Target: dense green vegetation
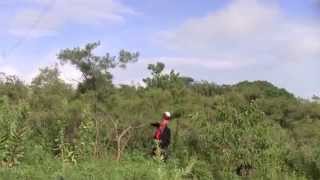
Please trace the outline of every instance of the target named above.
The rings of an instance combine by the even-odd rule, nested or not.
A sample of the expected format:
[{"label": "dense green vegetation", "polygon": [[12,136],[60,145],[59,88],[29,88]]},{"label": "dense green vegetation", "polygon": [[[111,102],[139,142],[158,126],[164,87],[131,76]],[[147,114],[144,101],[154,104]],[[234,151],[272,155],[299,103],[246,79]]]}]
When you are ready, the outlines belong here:
[{"label": "dense green vegetation", "polygon": [[[233,85],[219,85],[204,81],[195,81],[189,77],[185,77],[174,71],[164,74],[165,65],[161,63],[153,64],[147,67],[152,74],[144,79],[146,87],[138,87],[127,85],[115,86],[112,82],[111,68],[123,68],[138,60],[139,53],[132,53],[122,50],[118,56],[95,56],[93,50],[100,44],[94,43],[83,48],[65,49],[58,54],[61,63],[70,63],[82,73],[83,79],[76,88],[60,79],[58,67],[44,68],[29,86],[16,77],[2,74],[0,78],[0,179],[143,179],[240,179],[244,178],[255,179],[320,179],[320,158],[319,153],[320,129],[320,104],[315,101],[299,99],[284,89],[280,89],[265,81],[243,82]],[[165,163],[154,160],[149,156],[152,140],[153,129],[149,123],[159,120],[163,111],[173,112],[173,120],[170,126],[172,133],[172,143],[170,147],[170,159]]]}]

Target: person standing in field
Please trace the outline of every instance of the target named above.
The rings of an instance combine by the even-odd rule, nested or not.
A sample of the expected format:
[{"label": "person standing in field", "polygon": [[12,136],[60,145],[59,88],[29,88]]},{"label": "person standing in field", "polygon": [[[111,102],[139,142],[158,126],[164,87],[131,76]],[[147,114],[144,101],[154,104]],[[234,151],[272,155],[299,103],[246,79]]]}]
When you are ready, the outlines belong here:
[{"label": "person standing in field", "polygon": [[161,122],[154,123],[150,124],[154,127],[156,127],[156,130],[153,137],[155,143],[155,147],[153,147],[152,152],[153,157],[161,158],[159,159],[161,160],[166,160],[168,157],[168,148],[170,144],[171,134],[170,129],[168,126],[168,125],[171,120],[171,113],[169,112],[164,112],[162,118]]}]

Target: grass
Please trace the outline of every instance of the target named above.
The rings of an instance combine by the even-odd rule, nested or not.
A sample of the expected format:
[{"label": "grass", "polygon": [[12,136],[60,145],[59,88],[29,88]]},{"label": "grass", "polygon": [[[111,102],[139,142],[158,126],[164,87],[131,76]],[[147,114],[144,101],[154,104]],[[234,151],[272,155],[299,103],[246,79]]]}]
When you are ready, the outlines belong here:
[{"label": "grass", "polygon": [[[193,179],[243,179],[232,173],[213,173],[211,169],[213,166],[206,163],[192,158],[183,162],[179,162],[179,160],[172,157],[167,163],[159,162],[148,157],[134,153],[130,154],[126,154],[124,158],[119,162],[116,161],[111,158],[106,158],[98,160],[88,160],[79,162],[75,165],[70,163],[64,163],[60,160],[44,155],[42,157],[38,155],[31,159],[27,159],[21,164],[12,168],[0,168],[0,180],[159,180],[168,179],[172,180]],[[292,174],[277,174],[276,171],[273,175],[262,174],[249,178],[252,179],[264,179],[305,180],[306,178]]]},{"label": "grass", "polygon": [[36,164],[27,164],[27,163],[11,168],[0,168],[0,180],[42,180],[46,179],[59,180],[103,180],[107,179],[114,180],[130,179],[145,180],[172,179],[182,179],[183,169],[177,167],[174,162],[164,163],[143,157],[134,155],[125,157],[125,159],[119,162],[111,159],[93,160],[81,162],[76,165],[62,162],[56,159],[46,159]]}]

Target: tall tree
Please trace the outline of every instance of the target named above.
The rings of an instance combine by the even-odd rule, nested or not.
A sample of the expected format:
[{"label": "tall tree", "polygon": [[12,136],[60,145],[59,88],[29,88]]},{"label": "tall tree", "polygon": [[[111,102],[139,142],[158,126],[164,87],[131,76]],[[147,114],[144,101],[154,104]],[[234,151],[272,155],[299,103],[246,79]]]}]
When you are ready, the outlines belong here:
[{"label": "tall tree", "polygon": [[95,156],[99,155],[100,129],[100,123],[101,119],[99,114],[104,114],[105,108],[98,108],[101,106],[105,106],[106,101],[110,95],[110,91],[113,89],[111,69],[119,67],[124,69],[128,63],[137,62],[140,53],[136,52],[132,53],[125,50],[121,50],[118,56],[113,56],[108,53],[103,56],[97,56],[92,52],[100,45],[100,41],[95,43],[89,43],[83,48],[64,49],[58,54],[58,58],[63,63],[69,63],[75,66],[82,74],[83,81],[79,83],[78,92],[83,94],[85,93],[92,97],[93,103],[94,119],[96,128],[95,143],[95,148],[94,152]]},{"label": "tall tree", "polygon": [[95,91],[103,87],[112,85],[112,74],[110,73],[110,69],[118,67],[125,68],[128,63],[133,62],[137,62],[139,54],[138,52],[133,53],[123,50],[120,51],[118,57],[110,55],[111,54],[107,53],[103,56],[98,56],[92,53],[100,44],[99,41],[95,43],[89,43],[83,48],[64,49],[58,54],[58,58],[62,63],[62,64],[66,63],[70,63],[76,67],[82,74],[83,81],[79,85],[79,89],[81,92],[85,92],[89,90],[93,90]]}]

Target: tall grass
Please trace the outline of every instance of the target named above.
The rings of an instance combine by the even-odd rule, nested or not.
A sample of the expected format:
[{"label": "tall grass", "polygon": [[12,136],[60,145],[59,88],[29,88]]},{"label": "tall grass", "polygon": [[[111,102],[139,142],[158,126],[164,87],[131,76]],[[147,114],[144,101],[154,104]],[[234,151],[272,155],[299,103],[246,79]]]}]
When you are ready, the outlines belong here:
[{"label": "tall grass", "polygon": [[80,162],[76,165],[74,164],[63,162],[58,159],[47,157],[36,163],[24,163],[19,166],[8,168],[4,168],[0,169],[0,179],[7,180],[42,180],[46,179],[86,180],[100,180],[108,179],[112,180],[131,179],[143,180],[174,179],[182,179],[186,172],[191,170],[189,166],[186,171],[184,168],[179,168],[177,163],[173,160],[171,160],[167,163],[157,161],[150,158],[139,155],[126,155],[122,161],[118,162],[112,158],[108,158],[97,160],[92,160]]}]

